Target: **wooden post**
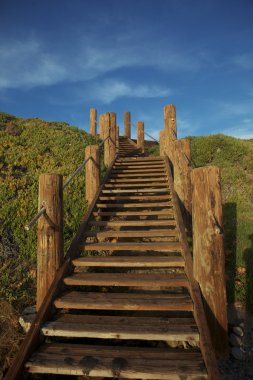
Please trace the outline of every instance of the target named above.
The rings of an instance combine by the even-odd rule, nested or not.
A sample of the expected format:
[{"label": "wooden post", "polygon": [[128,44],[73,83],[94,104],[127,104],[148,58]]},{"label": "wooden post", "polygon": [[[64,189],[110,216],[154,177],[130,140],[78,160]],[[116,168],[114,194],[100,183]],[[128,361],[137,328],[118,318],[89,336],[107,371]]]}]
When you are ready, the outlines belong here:
[{"label": "wooden post", "polygon": [[[109,167],[110,163],[110,144],[109,139],[107,139],[104,144],[104,163],[106,167]],[[108,113],[107,112],[104,116],[104,138],[107,138],[110,134],[110,114]]]},{"label": "wooden post", "polygon": [[97,118],[97,110],[95,108],[91,108],[93,109],[90,109],[90,134],[94,136],[96,136],[97,132],[96,134]]},{"label": "wooden post", "polygon": [[46,208],[46,213],[38,221],[37,248],[37,292],[36,309],[38,311],[55,277],[56,273],[63,261],[63,184],[62,175],[58,174],[41,174],[39,180],[39,211],[44,205]]},{"label": "wooden post", "polygon": [[190,147],[190,139],[182,139],[180,140],[175,140],[173,143],[174,149],[172,157],[173,164],[174,180],[174,186],[179,198],[182,212],[187,225],[188,231],[190,231],[191,227],[192,201],[191,176],[191,171],[192,171],[190,163],[191,152]]},{"label": "wooden post", "polygon": [[112,112],[110,112],[110,130],[109,149],[109,158],[110,156],[109,162],[109,166],[114,159],[116,154],[116,113]]},{"label": "wooden post", "polygon": [[165,136],[165,140],[166,152],[171,162],[173,163],[174,142],[177,138],[176,116],[176,109],[174,105],[168,105],[164,107],[164,120]]},{"label": "wooden post", "polygon": [[140,147],[141,152],[144,153],[144,122],[140,121],[138,121],[137,126],[137,145],[139,149]]},{"label": "wooden post", "polygon": [[227,310],[225,271],[225,262],[222,229],[222,203],[221,194],[220,171],[218,167],[209,167],[197,168],[192,171],[192,183],[193,187],[192,202],[193,242],[193,261],[194,277],[199,283],[205,303],[205,309],[213,343],[217,357],[223,357],[227,355],[228,351]]},{"label": "wooden post", "polygon": [[85,147],[85,159],[91,158],[87,161],[85,169],[85,183],[86,199],[88,202],[88,204],[91,204],[98,189],[100,185],[100,153],[99,146],[97,145],[90,145]]},{"label": "wooden post", "polygon": [[103,140],[104,140],[105,136],[104,125],[104,115],[100,115],[99,119],[100,139]]},{"label": "wooden post", "polygon": [[165,152],[165,132],[163,129],[161,132],[160,130],[159,138],[160,154],[160,156],[164,156]]},{"label": "wooden post", "polygon": [[117,126],[116,129],[116,153],[118,153],[119,149],[119,126]]},{"label": "wooden post", "polygon": [[124,112],[124,136],[130,138],[131,138],[131,119],[130,112]]}]

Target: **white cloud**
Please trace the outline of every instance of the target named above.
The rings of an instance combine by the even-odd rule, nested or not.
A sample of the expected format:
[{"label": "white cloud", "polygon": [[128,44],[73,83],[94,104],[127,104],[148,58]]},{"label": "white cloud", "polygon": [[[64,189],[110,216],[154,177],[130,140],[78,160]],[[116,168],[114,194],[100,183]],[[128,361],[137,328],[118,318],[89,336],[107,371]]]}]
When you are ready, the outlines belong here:
[{"label": "white cloud", "polygon": [[105,80],[104,82],[98,83],[90,88],[86,95],[91,99],[101,100],[100,101],[105,104],[108,104],[121,97],[138,98],[152,98],[165,97],[171,94],[171,90],[167,88],[163,88],[158,86],[142,85],[132,85],[124,81],[118,80]]},{"label": "white cloud", "polygon": [[0,88],[3,89],[25,87],[31,87],[43,85],[49,85],[57,83],[66,77],[66,71],[58,59],[54,56],[46,52],[44,52],[42,47],[35,39],[30,39],[24,42],[18,41],[7,41],[6,45],[2,45],[0,48],[0,65],[1,69],[0,74]]},{"label": "white cloud", "polygon": [[[201,62],[201,56],[194,55],[179,51],[173,47],[165,49],[163,44],[155,44],[151,42],[142,44],[137,43],[134,39],[127,40],[125,44],[118,42],[107,41],[102,44],[99,40],[94,40],[86,38],[76,42],[76,46],[61,51],[53,50],[48,47],[41,41],[33,37],[25,40],[0,40],[0,88],[4,89],[15,88],[29,88],[39,86],[46,86],[66,82],[77,82],[90,80],[109,73],[117,69],[137,67],[148,67],[160,70],[169,71],[193,71],[199,69]],[[146,94],[146,88],[137,90]],[[127,91],[123,88],[118,88],[117,91]]]}]

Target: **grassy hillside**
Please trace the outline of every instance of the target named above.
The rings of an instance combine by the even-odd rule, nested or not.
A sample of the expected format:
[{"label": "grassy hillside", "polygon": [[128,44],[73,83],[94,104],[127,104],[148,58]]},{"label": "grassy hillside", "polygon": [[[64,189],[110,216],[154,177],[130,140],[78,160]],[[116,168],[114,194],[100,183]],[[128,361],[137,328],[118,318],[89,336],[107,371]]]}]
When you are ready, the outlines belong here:
[{"label": "grassy hillside", "polygon": [[[47,122],[37,119],[21,119],[0,112],[0,269],[0,299],[4,298],[15,306],[21,307],[25,304],[33,303],[36,261],[36,225],[28,232],[24,230],[24,225],[37,213],[38,179],[40,174],[50,172],[63,174],[64,182],[83,161],[85,146],[97,141],[84,131],[61,122]],[[64,240],[66,250],[86,208],[85,200],[84,172],[78,176],[74,180],[64,191]]]},{"label": "grassy hillside", "polygon": [[[202,137],[190,137],[193,167],[199,167],[209,165],[215,165],[221,167],[223,206],[223,218],[226,262],[227,285],[229,303],[237,300],[243,302],[253,312],[253,202],[253,140],[243,140],[219,134]],[[159,155],[159,145],[148,148],[150,154]]]}]

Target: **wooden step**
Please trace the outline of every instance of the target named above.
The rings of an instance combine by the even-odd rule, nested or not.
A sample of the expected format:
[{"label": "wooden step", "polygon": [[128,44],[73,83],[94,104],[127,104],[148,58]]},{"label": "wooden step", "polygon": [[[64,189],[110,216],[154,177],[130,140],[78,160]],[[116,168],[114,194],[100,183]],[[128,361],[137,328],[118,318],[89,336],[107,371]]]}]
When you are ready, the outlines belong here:
[{"label": "wooden step", "polygon": [[165,170],[164,169],[160,169],[156,168],[156,169],[122,169],[112,169],[111,175],[112,174],[123,174],[127,173],[131,174],[135,173],[140,174],[145,173],[149,173],[151,176],[154,173],[165,174]]},{"label": "wooden step", "polygon": [[71,309],[82,309],[105,310],[124,310],[131,311],[129,310],[164,311],[193,311],[193,306],[191,298],[188,294],[176,293],[167,294],[163,293],[156,294],[150,293],[151,294],[133,293],[85,292],[71,291],[61,296],[53,302],[56,308]]},{"label": "wooden step", "polygon": [[109,178],[108,182],[111,183],[129,183],[134,182],[132,183],[138,182],[136,183],[143,182],[151,183],[156,181],[161,182],[167,182],[168,180],[164,175],[163,177],[153,178],[144,178],[139,179],[139,178],[134,179],[130,178],[124,179],[126,178],[115,179]]},{"label": "wooden step", "polygon": [[[138,177],[136,178],[143,177],[150,177],[150,173],[142,173],[138,174],[134,173],[135,174],[128,173],[124,173],[126,174],[118,173],[120,174],[115,174],[110,176],[110,178],[131,178]],[[167,178],[165,173],[160,174],[162,173],[153,172],[152,175],[152,177],[162,177],[167,179]]]},{"label": "wooden step", "polygon": [[132,162],[134,163],[121,163],[119,164],[115,163],[113,167],[113,168],[122,169],[130,169],[132,168],[137,169],[149,168],[153,169],[156,168],[160,168],[164,169],[165,166],[164,163],[158,163],[154,162],[144,163]]},{"label": "wooden step", "polygon": [[117,193],[162,193],[166,192],[167,193],[169,189],[167,187],[164,187],[160,188],[144,188],[142,189],[138,188],[130,189],[126,189],[116,188],[108,190],[104,189],[103,188],[102,193],[106,194],[106,193],[110,194]]},{"label": "wooden step", "polygon": [[148,267],[152,268],[163,267],[184,267],[184,260],[181,255],[159,256],[160,255],[152,256],[131,256],[90,256],[80,257],[72,261],[73,265],[77,267],[116,267],[143,268]]},{"label": "wooden step", "polygon": [[143,200],[147,201],[151,200],[152,201],[156,200],[165,201],[163,200],[171,201],[171,195],[169,194],[165,194],[167,195],[123,195],[117,196],[119,195],[109,196],[99,196],[99,199],[102,200],[117,200],[115,201],[124,200]]},{"label": "wooden step", "polygon": [[149,243],[143,242],[138,243],[136,242],[128,242],[112,243],[86,243],[82,245],[82,249],[86,250],[101,251],[99,250],[120,251],[150,251],[177,252],[181,252],[182,248],[181,243],[175,242],[147,242]]},{"label": "wooden step", "polygon": [[164,159],[160,157],[152,156],[153,157],[149,156],[151,157],[143,157],[135,158],[131,159],[129,158],[123,159],[125,158],[117,159],[116,163],[117,161],[117,163],[126,162],[142,162],[157,161],[163,163],[164,163]]},{"label": "wooden step", "polygon": [[158,211],[149,211],[151,210],[143,211],[123,211],[105,212],[101,211],[97,212],[93,212],[93,215],[97,217],[98,216],[145,216],[156,215],[156,216],[160,215],[169,216],[174,216],[174,211],[173,211],[170,209],[166,210]]},{"label": "wooden step", "polygon": [[26,363],[26,370],[30,373],[44,373],[62,375],[70,375],[90,377],[98,377],[102,378],[107,377],[116,378],[162,380],[200,380],[207,379],[207,375],[203,360],[199,352],[181,350],[177,349],[136,347],[108,346],[96,346],[66,343],[53,343],[49,344],[44,344],[40,349],[32,355],[31,360]]},{"label": "wooden step", "polygon": [[199,342],[199,335],[198,330],[193,318],[168,318],[136,317],[84,315],[65,314],[59,317],[54,321],[45,323],[41,330],[42,334],[46,336],[51,336],[77,338],[125,339],[152,340],[157,340],[170,341],[168,340],[184,341]]},{"label": "wooden step", "polygon": [[134,273],[90,273],[84,272],[86,273],[75,273],[70,276],[64,278],[64,282],[66,285],[79,286],[106,286],[129,287],[147,287],[151,288],[156,287],[188,287],[188,280],[185,274],[181,274],[175,273],[168,274]]},{"label": "wooden step", "polygon": [[138,221],[140,220],[134,221],[127,221],[123,220],[115,221],[90,221],[88,225],[95,226],[118,227],[131,226],[135,227],[144,226],[176,226],[176,222],[173,220],[166,219],[168,220],[144,220]]},{"label": "wooden step", "polygon": [[174,229],[153,229],[149,230],[126,230],[122,231],[122,230],[117,231],[113,230],[95,231],[89,231],[83,234],[84,237],[95,237],[100,238],[121,237],[129,238],[144,237],[178,237],[177,231]]},{"label": "wooden step", "polygon": [[145,188],[152,187],[158,188],[161,187],[165,187],[167,182],[167,181],[156,182],[142,183],[136,183],[136,180],[135,183],[126,183],[128,182],[120,183],[108,183],[104,185],[104,188],[116,188],[114,189],[123,188],[137,188],[138,190],[143,187]]},{"label": "wooden step", "polygon": [[168,202],[146,203],[140,203],[142,202],[138,203],[98,203],[96,204],[97,208],[153,208],[151,207],[159,208],[172,207],[172,203]]}]

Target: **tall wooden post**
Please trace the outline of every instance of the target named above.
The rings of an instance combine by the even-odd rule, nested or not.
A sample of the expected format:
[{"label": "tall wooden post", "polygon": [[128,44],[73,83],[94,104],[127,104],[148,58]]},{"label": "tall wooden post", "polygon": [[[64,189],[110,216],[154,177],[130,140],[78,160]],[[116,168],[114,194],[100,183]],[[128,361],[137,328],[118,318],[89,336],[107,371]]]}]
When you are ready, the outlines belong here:
[{"label": "tall wooden post", "polygon": [[192,171],[192,183],[193,187],[192,202],[193,242],[193,262],[194,276],[199,283],[205,303],[205,309],[213,343],[217,356],[222,357],[226,356],[228,352],[227,315],[226,283],[225,278],[225,261],[223,244],[222,225],[222,203],[221,194],[220,171],[218,167],[209,167],[197,168]]},{"label": "tall wooden post", "polygon": [[130,112],[124,112],[124,136],[130,138],[131,138],[131,119]]},{"label": "tall wooden post", "polygon": [[100,139],[103,140],[104,140],[105,136],[104,125],[104,115],[100,115],[99,120],[99,125]]},{"label": "tall wooden post", "polygon": [[160,154],[160,156],[164,156],[165,152],[165,132],[163,129],[161,132],[160,130],[159,138]]},{"label": "tall wooden post", "polygon": [[181,205],[182,212],[185,220],[187,224],[188,231],[190,231],[191,225],[192,203],[191,175],[191,170],[190,160],[191,156],[190,143],[190,139],[183,139],[179,140],[174,140],[174,150],[172,155],[174,178],[174,183],[175,189],[179,197]]},{"label": "tall wooden post", "polygon": [[97,110],[95,108],[91,108],[93,109],[90,109],[90,134],[94,136],[96,136],[97,132],[96,131],[97,127],[96,129],[97,123]]},{"label": "tall wooden post", "polygon": [[[110,163],[110,144],[109,139],[107,139],[104,144],[104,163],[106,167],[109,167]],[[110,136],[110,114],[108,113],[107,112],[104,116],[104,139]]]},{"label": "tall wooden post", "polygon": [[174,105],[166,105],[164,108],[164,120],[165,140],[166,152],[168,156],[172,163],[173,163],[174,143],[174,142],[177,138],[176,116],[176,109]]},{"label": "tall wooden post", "polygon": [[139,149],[140,147],[141,152],[144,153],[144,122],[140,121],[138,121],[137,126],[137,145]]},{"label": "tall wooden post", "polygon": [[36,309],[38,311],[55,277],[57,271],[61,265],[63,260],[63,186],[62,175],[58,174],[41,174],[39,180],[39,211],[42,207],[46,207],[46,213],[38,221],[37,250],[37,292]]},{"label": "tall wooden post", "polygon": [[119,126],[117,126],[116,129],[116,153],[118,153],[119,149]]},{"label": "tall wooden post", "polygon": [[110,156],[109,164],[109,166],[114,159],[116,154],[116,113],[112,112],[110,112],[110,130],[109,149],[109,158]]},{"label": "tall wooden post", "polygon": [[91,158],[87,161],[85,169],[85,183],[86,199],[89,205],[93,200],[95,195],[100,185],[100,153],[99,146],[97,145],[90,145],[85,147],[85,159]]}]

